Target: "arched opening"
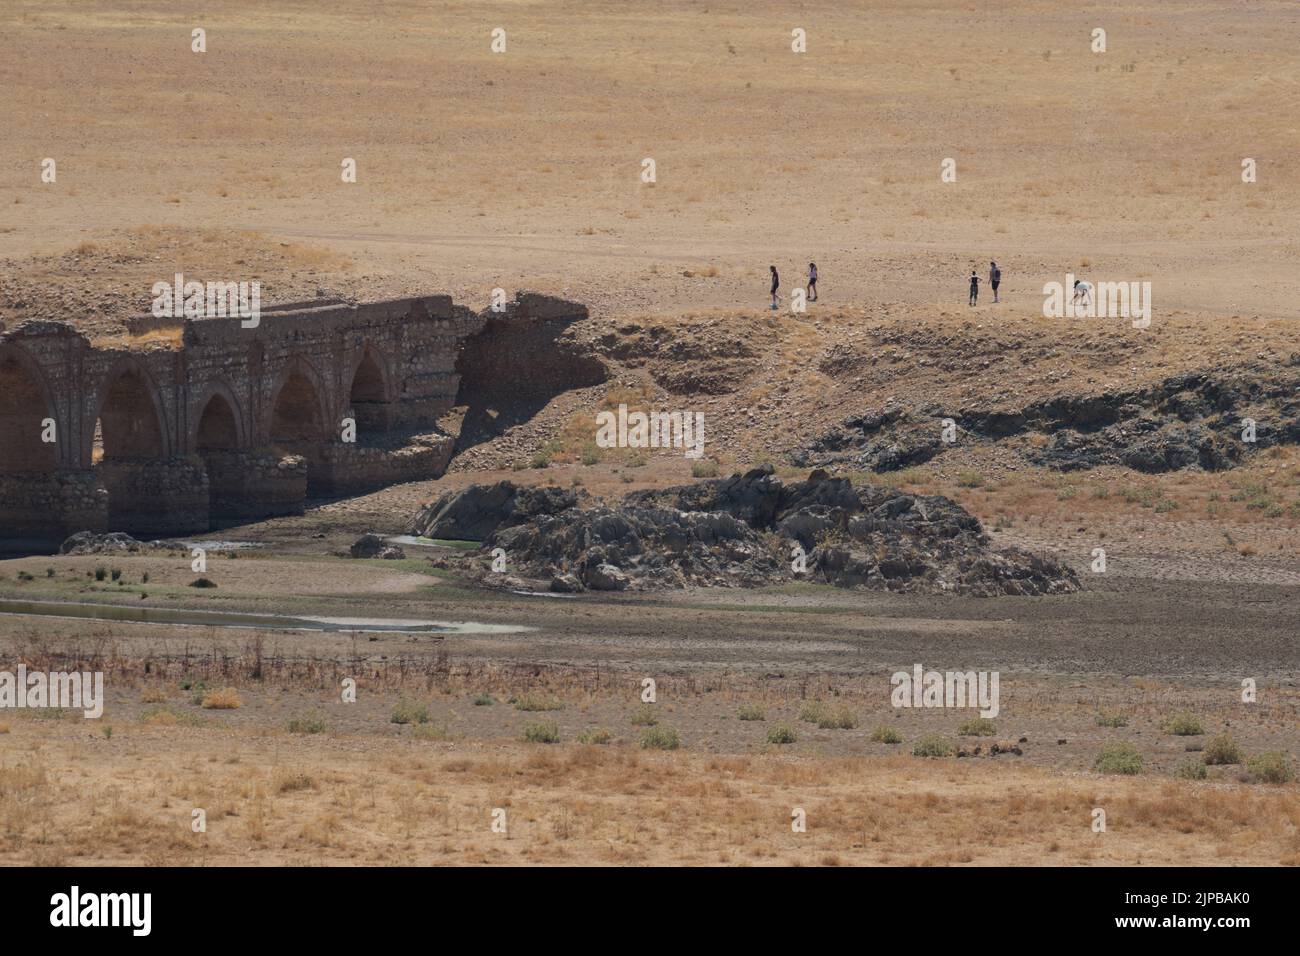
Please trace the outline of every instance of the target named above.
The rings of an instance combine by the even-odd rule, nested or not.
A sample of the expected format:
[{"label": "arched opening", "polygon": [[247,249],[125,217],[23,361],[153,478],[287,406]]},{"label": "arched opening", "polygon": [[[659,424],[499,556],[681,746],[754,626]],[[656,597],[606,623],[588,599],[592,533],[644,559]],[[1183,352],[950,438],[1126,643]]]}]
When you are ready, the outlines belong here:
[{"label": "arched opening", "polygon": [[239,433],[235,412],[227,398],[219,393],[211,396],[206,403],[200,416],[196,434],[195,449],[204,462],[208,477],[209,497],[209,521],[215,523],[227,518],[237,518],[242,512],[246,477],[244,464],[237,453]]},{"label": "arched opening", "polygon": [[167,527],[167,510],[175,505],[164,484],[166,450],[162,425],[149,382],[138,368],[127,368],[111,380],[104,391],[91,448],[92,465],[108,495],[108,527],[134,533],[165,531]]},{"label": "arched opening", "polygon": [[234,412],[226,398],[219,394],[214,394],[208,401],[200,418],[197,432],[196,447],[200,453],[222,450],[234,450],[238,444],[238,429]]},{"label": "arched opening", "polygon": [[302,373],[296,371],[289,374],[277,395],[272,411],[270,439],[277,453],[299,455],[307,461],[307,491],[309,495],[328,492],[328,467],[325,448],[326,432],[319,395],[313,383]]},{"label": "arched opening", "polygon": [[57,431],[48,427],[46,421],[52,414],[40,383],[36,376],[12,355],[5,355],[0,360],[0,473],[9,474],[32,473],[49,473],[57,468]]},{"label": "arched opening", "polygon": [[163,433],[151,392],[142,374],[133,369],[124,372],[114,380],[103,400],[97,430],[102,436],[102,461],[122,460],[161,459],[164,455]]},{"label": "arched opening", "polygon": [[368,348],[354,373],[350,396],[350,408],[356,420],[359,440],[363,435],[386,432],[390,426],[390,406],[388,402],[383,371],[373,352]]},{"label": "arched opening", "polygon": [[29,542],[39,541],[45,546],[63,536],[64,503],[55,474],[58,468],[57,442],[64,439],[52,421],[54,416],[38,373],[34,371],[10,349],[0,352],[0,541],[4,542],[0,550],[25,552]]}]

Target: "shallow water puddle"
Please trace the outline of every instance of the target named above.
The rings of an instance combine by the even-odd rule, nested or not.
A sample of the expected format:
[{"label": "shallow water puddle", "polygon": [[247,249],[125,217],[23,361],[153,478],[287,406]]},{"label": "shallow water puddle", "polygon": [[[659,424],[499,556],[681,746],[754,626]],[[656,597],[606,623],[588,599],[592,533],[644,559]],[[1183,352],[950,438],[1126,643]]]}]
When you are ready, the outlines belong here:
[{"label": "shallow water puddle", "polygon": [[253,628],[331,632],[389,632],[423,634],[508,634],[535,631],[533,627],[463,622],[370,618],[302,617],[285,615],[126,606],[63,602],[49,602],[0,599],[0,614],[45,616],[165,625]]}]

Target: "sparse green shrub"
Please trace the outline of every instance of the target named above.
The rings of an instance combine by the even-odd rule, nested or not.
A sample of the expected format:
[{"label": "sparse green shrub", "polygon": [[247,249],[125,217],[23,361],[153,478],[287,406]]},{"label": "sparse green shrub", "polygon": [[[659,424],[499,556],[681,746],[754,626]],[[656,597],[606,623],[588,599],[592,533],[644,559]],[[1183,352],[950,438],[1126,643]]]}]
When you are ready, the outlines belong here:
[{"label": "sparse green shrub", "polygon": [[560,738],[557,722],[550,721],[527,725],[524,730],[524,740],[533,743],[558,743]]},{"label": "sparse green shrub", "polygon": [[692,462],[691,469],[692,477],[697,479],[716,478],[719,473],[719,466],[717,462],[711,459],[700,459]]},{"label": "sparse green shrub", "polygon": [[479,693],[473,699],[473,706],[491,706],[495,704],[495,700],[490,694],[484,693]]},{"label": "sparse green shrub", "polygon": [[1200,780],[1207,779],[1208,773],[1205,764],[1201,761],[1192,759],[1188,759],[1179,764],[1176,772],[1178,776],[1185,779]]},{"label": "sparse green shrub", "polygon": [[796,737],[792,729],[786,726],[782,725],[771,728],[767,734],[767,743],[781,745],[796,743]]},{"label": "sparse green shrub", "polygon": [[1240,764],[1242,760],[1242,754],[1240,748],[1230,734],[1224,733],[1212,738],[1206,742],[1202,756],[1206,765],[1233,765]]},{"label": "sparse green shrub", "polygon": [[107,576],[107,569],[102,566],[99,566],[95,568],[94,574],[95,580],[101,582],[105,580]]},{"label": "sparse green shrub", "polygon": [[1118,728],[1126,727],[1128,724],[1128,716],[1117,712],[1102,712],[1097,714],[1096,719],[1096,724],[1103,727]]},{"label": "sparse green shrub", "polygon": [[1196,736],[1203,735],[1205,731],[1203,725],[1197,716],[1189,712],[1181,712],[1171,716],[1165,721],[1164,726],[1166,733],[1179,736]]},{"label": "sparse green shrub", "polygon": [[112,568],[110,574],[111,580],[115,582],[119,581],[121,579],[122,573],[121,569],[117,568]]},{"label": "sparse green shrub", "polygon": [[1094,764],[1094,770],[1108,774],[1135,775],[1142,773],[1143,761],[1142,755],[1130,744],[1123,742],[1105,745],[1099,753]]},{"label": "sparse green shrub", "polygon": [[395,706],[390,719],[392,723],[401,725],[410,724],[426,724],[429,720],[427,706],[404,699],[400,699]]},{"label": "sparse green shrub", "polygon": [[806,722],[817,723],[821,720],[827,709],[825,704],[821,701],[817,700],[812,700],[804,703],[800,711],[799,719]]},{"label": "sparse green shrub", "polygon": [[643,704],[640,708],[632,714],[630,721],[633,726],[638,726],[649,727],[658,724],[658,718],[652,706]]},{"label": "sparse green shrub", "polygon": [[589,745],[605,745],[611,743],[613,739],[613,735],[609,730],[603,729],[585,730],[579,735],[577,739],[580,744]]},{"label": "sparse green shrub", "polygon": [[873,730],[870,739],[874,742],[889,744],[900,744],[903,738],[894,728],[884,725],[880,725]]},{"label": "sparse green shrub", "polygon": [[1247,763],[1247,770],[1253,776],[1264,782],[1276,784],[1286,783],[1294,779],[1294,771],[1287,755],[1281,752],[1274,751],[1260,753],[1250,757]]},{"label": "sparse green shrub", "polygon": [[816,723],[819,729],[854,729],[857,725],[856,717],[847,708],[842,706],[833,709],[827,708],[822,711],[817,718]]},{"label": "sparse green shrub", "polygon": [[650,749],[673,750],[678,749],[680,745],[680,737],[675,729],[656,727],[648,727],[641,735],[640,744],[643,749]]},{"label": "sparse green shrub", "polygon": [[922,737],[915,743],[912,752],[914,756],[923,757],[943,757],[950,756],[953,751],[951,744],[943,738],[933,733]]},{"label": "sparse green shrub", "polygon": [[765,720],[765,713],[763,709],[755,705],[747,704],[739,706],[737,715],[739,720],[744,721],[761,721]]},{"label": "sparse green shrub", "polygon": [[300,734],[318,734],[324,732],[326,728],[326,722],[323,716],[316,712],[312,712],[307,714],[295,716],[289,720],[287,727],[289,732]]},{"label": "sparse green shrub", "polygon": [[992,736],[997,734],[996,724],[990,719],[977,716],[966,721],[959,727],[957,732],[959,736]]}]

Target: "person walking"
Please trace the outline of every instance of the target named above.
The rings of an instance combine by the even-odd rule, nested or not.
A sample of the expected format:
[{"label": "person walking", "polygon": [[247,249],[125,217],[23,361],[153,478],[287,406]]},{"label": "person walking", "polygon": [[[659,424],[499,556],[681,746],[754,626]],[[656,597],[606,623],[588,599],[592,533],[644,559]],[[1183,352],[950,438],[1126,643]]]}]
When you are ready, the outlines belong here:
[{"label": "person walking", "polygon": [[990,261],[989,281],[994,297],[994,304],[999,302],[998,290],[1001,278],[1001,272],[999,267],[995,261]]},{"label": "person walking", "polygon": [[818,277],[818,272],[815,263],[809,262],[808,288],[809,294],[809,301],[817,302],[817,290],[816,286]]},{"label": "person walking", "polygon": [[780,297],[778,291],[780,282],[778,273],[774,264],[769,266],[771,277],[771,287],[770,291],[771,297],[771,304],[770,308],[774,310],[778,309]]},{"label": "person walking", "polygon": [[973,306],[977,305],[979,286],[980,279],[973,268],[969,278],[970,287],[969,288],[969,305]]}]

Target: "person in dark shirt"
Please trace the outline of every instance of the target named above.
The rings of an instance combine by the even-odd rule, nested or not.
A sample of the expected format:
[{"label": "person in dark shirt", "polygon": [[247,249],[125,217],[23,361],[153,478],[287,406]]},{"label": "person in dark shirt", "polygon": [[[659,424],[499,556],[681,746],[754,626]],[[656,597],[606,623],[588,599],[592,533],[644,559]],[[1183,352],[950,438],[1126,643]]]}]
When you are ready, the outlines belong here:
[{"label": "person in dark shirt", "polygon": [[995,260],[990,262],[989,282],[993,292],[995,304],[999,302],[998,291],[1001,278],[1001,272]]},{"label": "person in dark shirt", "polygon": [[780,297],[778,293],[779,285],[779,276],[776,268],[773,264],[769,266],[771,277],[771,287],[770,291],[772,300],[771,305],[772,310],[777,310]]},{"label": "person in dark shirt", "polygon": [[969,279],[970,283],[969,296],[969,305],[973,306],[977,305],[980,279],[973,268]]},{"label": "person in dark shirt", "polygon": [[809,301],[817,301],[817,290],[816,286],[818,277],[818,272],[815,263],[810,262],[809,267],[808,290],[810,294]]}]

